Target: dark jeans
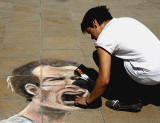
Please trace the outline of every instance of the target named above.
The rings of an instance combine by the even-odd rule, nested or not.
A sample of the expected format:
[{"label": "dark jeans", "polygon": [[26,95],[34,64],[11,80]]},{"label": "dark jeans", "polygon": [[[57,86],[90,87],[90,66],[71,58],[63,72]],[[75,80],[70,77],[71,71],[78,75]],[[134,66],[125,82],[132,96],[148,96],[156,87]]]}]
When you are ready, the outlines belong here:
[{"label": "dark jeans", "polygon": [[[123,102],[130,103],[136,103],[140,101],[140,100],[145,104],[151,103],[156,105],[160,105],[159,97],[160,93],[160,85],[155,86],[143,85],[136,82],[132,79],[129,76],[126,72],[126,71],[123,64],[123,60],[113,56],[111,58],[111,71],[110,82],[102,96],[105,98],[110,99],[118,99]],[[96,50],[93,53],[93,58],[97,66],[99,66],[99,58]]]}]

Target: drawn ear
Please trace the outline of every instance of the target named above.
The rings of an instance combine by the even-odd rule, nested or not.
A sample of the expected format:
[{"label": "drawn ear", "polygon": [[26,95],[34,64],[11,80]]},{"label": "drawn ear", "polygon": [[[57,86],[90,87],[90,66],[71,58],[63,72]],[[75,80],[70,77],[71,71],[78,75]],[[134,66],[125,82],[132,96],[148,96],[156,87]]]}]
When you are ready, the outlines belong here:
[{"label": "drawn ear", "polygon": [[29,83],[28,82],[25,86],[25,90],[30,94],[33,95],[37,95],[39,91],[39,87],[36,86],[36,85]]}]

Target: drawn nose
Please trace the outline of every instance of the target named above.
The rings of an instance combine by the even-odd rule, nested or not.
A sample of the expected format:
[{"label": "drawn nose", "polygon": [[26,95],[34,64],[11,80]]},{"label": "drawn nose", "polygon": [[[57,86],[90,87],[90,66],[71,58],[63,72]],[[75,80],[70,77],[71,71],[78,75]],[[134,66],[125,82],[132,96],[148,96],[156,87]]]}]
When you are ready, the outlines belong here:
[{"label": "drawn nose", "polygon": [[78,89],[78,86],[70,84],[68,85],[66,85],[65,88],[76,89]]},{"label": "drawn nose", "polygon": [[73,80],[67,79],[66,78],[66,83],[67,85],[71,85],[73,82]]}]

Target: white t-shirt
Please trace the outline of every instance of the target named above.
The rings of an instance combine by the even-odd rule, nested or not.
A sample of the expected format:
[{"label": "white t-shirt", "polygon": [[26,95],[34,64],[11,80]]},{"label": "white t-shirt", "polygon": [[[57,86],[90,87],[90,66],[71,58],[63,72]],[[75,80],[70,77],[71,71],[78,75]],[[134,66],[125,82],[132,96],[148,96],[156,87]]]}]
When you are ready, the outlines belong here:
[{"label": "white t-shirt", "polygon": [[120,18],[113,18],[104,28],[100,34],[95,45],[101,47],[107,51],[111,54],[124,60],[124,65],[127,72],[131,78],[138,82],[142,84],[149,85],[153,85],[160,84],[160,42],[158,38],[144,25],[138,21],[132,18],[124,17]]}]

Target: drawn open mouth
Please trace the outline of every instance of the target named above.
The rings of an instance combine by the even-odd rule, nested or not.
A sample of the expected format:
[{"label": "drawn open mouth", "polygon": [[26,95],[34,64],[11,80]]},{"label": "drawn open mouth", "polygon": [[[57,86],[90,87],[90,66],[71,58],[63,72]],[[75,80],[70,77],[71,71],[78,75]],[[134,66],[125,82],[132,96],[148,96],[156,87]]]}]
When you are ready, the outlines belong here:
[{"label": "drawn open mouth", "polygon": [[74,106],[74,101],[76,96],[83,96],[83,97],[87,95],[89,93],[85,92],[79,91],[81,92],[67,92],[63,93],[62,98],[63,103],[64,101],[64,105],[70,106]]}]

